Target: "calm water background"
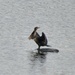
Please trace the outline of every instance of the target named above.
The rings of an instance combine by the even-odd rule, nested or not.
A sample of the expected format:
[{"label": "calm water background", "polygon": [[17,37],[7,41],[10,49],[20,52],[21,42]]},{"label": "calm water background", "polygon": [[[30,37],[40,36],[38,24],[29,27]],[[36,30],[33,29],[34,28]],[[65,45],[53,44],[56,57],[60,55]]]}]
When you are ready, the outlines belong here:
[{"label": "calm water background", "polygon": [[[75,0],[0,0],[0,75],[75,75]],[[43,56],[39,55],[36,55],[37,49],[36,51],[37,46],[33,40],[28,40],[29,35],[30,35],[33,30],[35,26],[39,26],[40,28],[38,31],[38,32],[41,36],[41,32],[44,32],[46,35],[48,39],[48,44],[52,46],[52,48],[60,50],[59,51],[59,53],[52,53],[50,52]]]}]

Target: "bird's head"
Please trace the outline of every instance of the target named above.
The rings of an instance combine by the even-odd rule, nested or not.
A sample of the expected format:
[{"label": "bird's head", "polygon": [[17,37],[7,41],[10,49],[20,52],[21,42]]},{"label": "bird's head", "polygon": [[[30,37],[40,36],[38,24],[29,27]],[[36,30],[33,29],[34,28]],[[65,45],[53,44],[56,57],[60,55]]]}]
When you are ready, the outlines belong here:
[{"label": "bird's head", "polygon": [[35,31],[41,27],[35,27],[34,29]]}]

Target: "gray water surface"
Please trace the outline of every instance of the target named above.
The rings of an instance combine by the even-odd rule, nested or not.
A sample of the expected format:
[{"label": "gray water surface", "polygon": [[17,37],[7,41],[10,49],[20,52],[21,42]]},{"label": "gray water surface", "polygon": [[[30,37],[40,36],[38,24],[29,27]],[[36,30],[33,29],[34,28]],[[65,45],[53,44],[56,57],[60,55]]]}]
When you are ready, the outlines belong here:
[{"label": "gray water surface", "polygon": [[[75,0],[0,0],[0,75],[75,75]],[[52,46],[50,47],[53,49],[58,49],[59,51],[58,53],[54,52],[49,52],[44,55],[38,55],[36,50],[38,46],[36,44],[33,40],[29,40],[28,38],[35,26],[39,26],[40,28],[38,31],[39,35],[40,33],[40,36],[43,31],[46,35],[48,39],[48,44]],[[46,48],[45,46],[44,48]]]}]

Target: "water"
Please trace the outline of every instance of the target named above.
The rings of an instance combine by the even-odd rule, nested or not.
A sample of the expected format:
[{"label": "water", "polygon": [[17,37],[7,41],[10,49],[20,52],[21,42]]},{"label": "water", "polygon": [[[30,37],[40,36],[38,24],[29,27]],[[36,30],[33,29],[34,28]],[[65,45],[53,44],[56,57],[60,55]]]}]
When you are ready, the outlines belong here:
[{"label": "water", "polygon": [[[73,0],[56,0],[20,0],[22,1],[16,0],[4,0],[6,1],[0,0],[0,75],[75,75],[75,59],[74,61],[75,53],[75,15],[75,1]],[[40,28],[38,31],[38,32],[41,36],[41,32],[44,32],[46,35],[48,39],[48,44],[52,46],[53,49],[57,49],[60,51],[57,53],[50,52],[45,55],[38,55],[37,52],[36,48],[38,47],[34,41],[32,40],[28,40],[28,38],[32,31],[35,26],[39,26]]]}]

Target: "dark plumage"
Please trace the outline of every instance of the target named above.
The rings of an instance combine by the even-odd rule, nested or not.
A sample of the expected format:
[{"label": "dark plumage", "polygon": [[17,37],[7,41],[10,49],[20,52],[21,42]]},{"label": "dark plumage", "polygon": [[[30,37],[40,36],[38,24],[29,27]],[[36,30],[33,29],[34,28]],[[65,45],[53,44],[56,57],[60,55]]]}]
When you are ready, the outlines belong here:
[{"label": "dark plumage", "polygon": [[37,29],[40,27],[35,27],[34,30],[29,37],[29,39],[34,39],[34,40],[38,46],[38,52],[40,48],[40,46],[50,46],[46,44],[48,43],[45,33],[44,35],[44,32],[42,32],[42,36],[41,36],[37,33]]}]

